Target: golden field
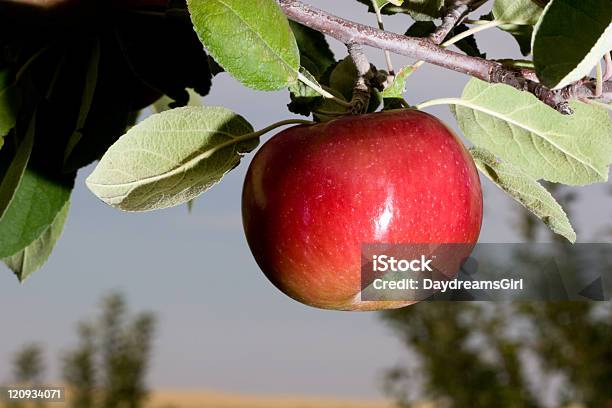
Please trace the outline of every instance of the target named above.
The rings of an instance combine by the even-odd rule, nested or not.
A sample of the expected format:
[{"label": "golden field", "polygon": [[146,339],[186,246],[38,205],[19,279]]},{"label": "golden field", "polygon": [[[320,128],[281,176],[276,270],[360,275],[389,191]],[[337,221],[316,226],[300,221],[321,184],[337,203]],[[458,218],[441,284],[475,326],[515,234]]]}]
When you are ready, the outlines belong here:
[{"label": "golden field", "polygon": [[[245,395],[199,390],[160,390],[152,392],[145,408],[392,408],[393,404],[383,401],[366,401],[288,396]],[[69,403],[47,403],[47,408],[69,408]],[[22,407],[28,408],[34,404]],[[0,404],[2,408],[6,407]]]},{"label": "golden field", "polygon": [[213,392],[180,390],[182,391],[161,391],[152,393],[149,403],[146,408],[391,408],[393,405],[383,402],[368,402],[358,401],[295,397],[242,395]]}]

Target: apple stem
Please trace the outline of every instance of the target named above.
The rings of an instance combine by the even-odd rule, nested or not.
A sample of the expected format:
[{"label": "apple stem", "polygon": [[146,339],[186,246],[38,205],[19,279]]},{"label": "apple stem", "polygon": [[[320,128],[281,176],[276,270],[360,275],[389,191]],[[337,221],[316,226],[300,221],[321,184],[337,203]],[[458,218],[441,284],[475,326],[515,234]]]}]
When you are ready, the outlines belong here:
[{"label": "apple stem", "polygon": [[370,63],[369,62],[360,45],[349,43],[347,46],[348,52],[357,71],[357,77],[353,89],[353,94],[350,103],[351,107],[350,110],[351,114],[360,114],[366,111],[369,104],[370,96],[370,83],[375,74]]}]

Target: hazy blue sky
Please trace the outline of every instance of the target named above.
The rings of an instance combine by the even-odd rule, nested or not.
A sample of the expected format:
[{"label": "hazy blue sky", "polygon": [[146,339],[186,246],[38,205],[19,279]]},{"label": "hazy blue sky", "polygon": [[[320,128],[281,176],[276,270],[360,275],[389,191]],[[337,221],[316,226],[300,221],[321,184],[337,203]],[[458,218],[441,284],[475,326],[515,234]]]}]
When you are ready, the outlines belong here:
[{"label": "hazy blue sky", "polygon": [[[122,289],[134,310],[152,310],[158,314],[160,322],[150,380],[154,387],[196,387],[246,393],[270,393],[372,397],[380,397],[379,381],[383,370],[408,357],[396,338],[378,319],[376,314],[321,311],[298,304],[275,289],[260,272],[249,252],[241,227],[240,198],[243,177],[252,155],[248,155],[240,167],[197,201],[190,216],[184,206],[147,214],[126,214],[102,204],[86,188],[83,181],[93,167],[81,170],[73,195],[71,212],[62,238],[48,263],[23,285],[19,285],[8,269],[0,267],[0,382],[9,379],[9,356],[25,342],[38,340],[45,346],[49,363],[48,382],[59,381],[58,354],[75,341],[75,322],[95,312],[100,297],[112,289]],[[215,78],[211,94],[204,99],[206,104],[226,106],[243,115],[257,128],[289,116],[285,108],[288,98],[287,92],[266,93],[247,90],[223,73]],[[480,242],[515,242],[519,238],[512,230],[518,206],[486,182],[485,187],[485,219]],[[409,80],[406,98],[410,103],[432,98],[459,95],[467,77],[444,70],[425,66]],[[610,202],[603,199],[602,186],[583,189],[589,197],[578,205],[579,237],[584,239],[586,231],[593,231],[603,219],[610,219]],[[518,48],[507,34],[488,31],[477,36],[490,57],[519,57]],[[309,0],[310,3],[360,21],[373,23],[373,16],[365,14],[365,7],[352,0],[330,2]],[[403,33],[410,23],[406,16],[388,18],[388,28]],[[446,107],[429,109],[454,127],[455,123]],[[372,51],[372,62],[382,67],[381,52]],[[337,54],[344,55],[344,47],[330,40]],[[399,67],[409,61],[396,57],[393,62]]]}]

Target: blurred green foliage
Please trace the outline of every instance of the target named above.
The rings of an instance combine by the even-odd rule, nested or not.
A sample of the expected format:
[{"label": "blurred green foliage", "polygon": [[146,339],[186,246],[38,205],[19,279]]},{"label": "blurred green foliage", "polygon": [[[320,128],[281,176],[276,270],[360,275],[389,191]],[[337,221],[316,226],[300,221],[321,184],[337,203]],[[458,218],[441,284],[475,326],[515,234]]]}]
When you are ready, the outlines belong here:
[{"label": "blurred green foliage", "polygon": [[[68,391],[70,406],[74,408],[138,408],[143,406],[148,395],[145,382],[155,331],[155,316],[149,311],[130,316],[123,294],[113,292],[103,299],[99,317],[78,324],[78,343],[62,356],[62,365],[63,379]],[[35,343],[25,346],[15,354],[13,362],[13,384],[24,385],[41,385],[44,363],[42,348]],[[19,408],[23,405],[17,401],[9,408]],[[38,406],[46,406],[41,401]]]},{"label": "blurred green foliage", "polygon": [[[557,302],[533,301],[506,303],[480,302],[423,302],[401,309],[383,312],[381,316],[405,344],[412,359],[406,364],[400,364],[387,371],[384,382],[385,391],[403,407],[413,407],[423,400],[433,401],[436,407],[528,407],[565,406],[572,404],[587,407],[612,407],[612,302]],[[535,241],[543,230],[546,237],[553,240],[556,251],[564,251],[565,243],[544,230],[531,215],[522,212],[520,222],[516,223],[526,241]],[[573,189],[550,186],[557,198],[568,210],[577,197]],[[520,254],[516,262],[538,262],[538,253]],[[575,261],[570,267],[578,267]]]}]

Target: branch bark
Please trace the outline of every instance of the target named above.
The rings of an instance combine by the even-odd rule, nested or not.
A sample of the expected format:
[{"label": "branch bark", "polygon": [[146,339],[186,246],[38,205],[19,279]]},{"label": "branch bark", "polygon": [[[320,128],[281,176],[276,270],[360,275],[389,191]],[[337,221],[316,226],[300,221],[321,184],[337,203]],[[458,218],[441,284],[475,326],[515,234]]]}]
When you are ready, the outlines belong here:
[{"label": "branch bark", "polygon": [[[509,85],[517,89],[530,92],[545,103],[564,114],[573,113],[568,103],[571,99],[584,98],[595,98],[595,91],[592,81],[580,81],[559,90],[552,90],[528,78],[524,71],[519,71],[506,67],[498,62],[469,56],[450,50],[442,48],[429,39],[410,37],[382,30],[345,19],[334,15],[296,0],[278,0],[283,11],[289,19],[293,20],[336,39],[346,44],[356,44],[369,46],[427,62],[447,69],[466,74],[490,83],[501,83]],[[603,98],[611,97],[612,89],[610,83],[605,83]]]},{"label": "branch bark", "polygon": [[486,0],[448,0],[445,8],[445,12],[442,18],[442,23],[437,28],[429,37],[432,42],[438,45],[442,43],[452,29],[463,21],[468,14],[476,9],[486,2]]}]

